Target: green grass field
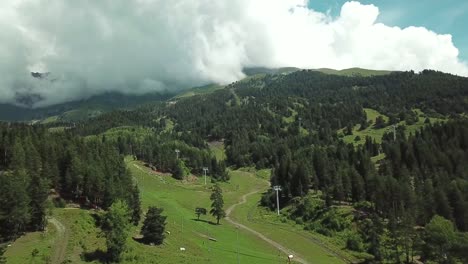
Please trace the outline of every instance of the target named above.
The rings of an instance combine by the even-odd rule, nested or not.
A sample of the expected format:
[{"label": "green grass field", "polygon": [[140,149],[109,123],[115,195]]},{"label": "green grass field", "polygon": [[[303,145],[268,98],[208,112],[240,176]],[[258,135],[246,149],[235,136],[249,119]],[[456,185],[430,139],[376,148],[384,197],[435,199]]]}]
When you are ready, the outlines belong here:
[{"label": "green grass field", "polygon": [[200,87],[196,87],[188,90],[174,97],[175,99],[189,97],[202,94],[206,94],[211,93],[217,90],[225,88],[224,87],[224,86],[216,84],[211,84],[203,86]]},{"label": "green grass field", "polygon": [[[5,255],[7,259],[7,263],[17,264],[32,263],[47,263],[51,260],[52,250],[56,237],[56,233],[57,231],[53,225],[50,223],[44,232],[37,232],[29,233],[23,236],[18,239],[9,247],[8,247]],[[36,250],[36,254],[32,253]]]},{"label": "green grass field", "polygon": [[[140,162],[127,158],[127,164],[140,188],[142,203],[145,211],[148,206],[156,206],[164,208],[164,214],[168,216],[166,230],[170,232],[162,246],[151,246],[140,244],[131,237],[139,236],[139,227],[134,227],[128,240],[128,249],[123,256],[123,263],[237,263],[239,257],[240,263],[287,263],[286,255],[266,242],[247,231],[237,228],[225,220],[221,220],[221,225],[214,225],[215,219],[211,216],[202,216],[201,221],[197,221],[194,212],[195,207],[210,208],[210,183],[206,187],[202,178],[195,178],[191,181],[177,181],[171,177],[159,175],[151,171]],[[310,263],[345,263],[314,242],[314,235],[294,226],[290,221],[273,223],[278,220],[274,214],[257,206],[261,193],[250,195],[246,203],[238,206],[231,214],[231,218],[263,234],[269,238],[292,250],[291,253],[297,254]],[[64,259],[65,263],[99,263],[99,258],[105,250],[105,241],[102,237],[93,217],[94,212],[80,209],[63,209],[55,208],[53,216],[66,227],[66,246]],[[7,251],[8,263],[46,263],[54,255],[57,236],[54,226],[50,225],[46,233],[31,233],[16,241]],[[225,209],[240,201],[241,196],[254,191],[267,189],[270,170],[257,171],[252,168],[231,171],[231,182],[221,184],[224,193]],[[39,252],[34,258],[31,254],[35,247]],[[256,214],[255,221],[250,221],[252,211]],[[217,242],[208,239],[213,237]],[[187,250],[181,251],[181,246]]]},{"label": "green grass field", "polygon": [[359,68],[351,68],[347,69],[339,70],[324,68],[320,68],[315,70],[323,73],[328,74],[347,76],[361,76],[366,77],[382,75],[386,75],[392,73],[392,71],[380,70],[371,70]]},{"label": "green grass field", "polygon": [[[373,109],[363,108],[367,116],[367,120],[372,123],[365,129],[360,130],[360,124],[357,124],[353,129],[353,134],[344,136],[343,139],[346,143],[352,143],[356,145],[361,145],[365,143],[366,136],[369,136],[374,139],[377,143],[381,143],[382,138],[385,133],[393,131],[391,126],[386,127],[378,129],[374,128],[375,120],[378,116],[382,116],[386,123],[388,121],[388,117],[384,115]],[[406,129],[405,132],[407,136],[412,133],[413,134],[420,129],[425,126],[425,122],[426,116],[420,109],[414,109],[418,116],[418,121],[411,125],[407,125],[405,121],[402,121],[397,124],[397,126],[405,126]],[[428,117],[432,123],[443,122],[447,119]],[[344,129],[338,132],[343,133]],[[355,139],[359,136],[360,140]]]},{"label": "green grass field", "polygon": [[[239,249],[239,257],[243,263],[271,263],[276,261],[278,257],[275,249],[249,233],[238,229],[222,220],[220,227],[212,224],[215,220],[212,216],[203,216],[201,221],[196,221],[194,212],[195,206],[209,208],[210,203],[209,198],[210,190],[205,187],[201,178],[194,182],[180,182],[166,176],[159,176],[150,172],[138,162],[130,161],[129,165],[141,189],[143,206],[156,205],[164,208],[168,218],[167,230],[171,232],[167,237],[163,246],[159,247],[150,247],[133,242],[133,254],[140,255],[139,251],[153,254],[166,263],[237,263],[237,249]],[[231,183],[223,183],[222,186],[224,191],[225,207],[237,202],[239,195],[252,190],[257,187],[242,177],[233,176]],[[184,253],[178,249],[183,246],[187,249]],[[209,241],[208,237],[216,238],[217,242]],[[146,263],[147,259],[139,259],[140,263]],[[239,240],[236,239],[239,234]]]},{"label": "green grass field", "polygon": [[322,264],[333,263],[346,263],[346,261],[341,260],[339,256],[335,256],[333,251],[324,250],[323,246],[319,246],[318,243],[323,244],[330,248],[339,252],[351,260],[353,258],[326,241],[318,235],[304,230],[302,225],[297,225],[283,216],[277,216],[275,213],[258,206],[258,202],[262,194],[254,194],[248,198],[246,204],[238,208],[232,216],[236,221],[249,227],[284,245],[288,246],[302,257],[312,263]]}]

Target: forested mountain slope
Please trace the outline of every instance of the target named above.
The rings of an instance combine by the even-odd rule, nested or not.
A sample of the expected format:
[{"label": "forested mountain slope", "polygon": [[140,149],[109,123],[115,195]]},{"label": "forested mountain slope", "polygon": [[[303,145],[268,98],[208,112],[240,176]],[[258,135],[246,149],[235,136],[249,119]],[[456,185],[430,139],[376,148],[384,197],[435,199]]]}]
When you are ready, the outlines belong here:
[{"label": "forested mountain slope", "polygon": [[[79,125],[75,132],[84,135],[102,133],[111,127],[141,125],[152,128],[153,133],[171,135],[172,140],[181,141],[200,148],[206,148],[203,142],[224,141],[228,166],[240,167],[273,168],[271,184],[282,186],[281,205],[293,205],[289,212],[292,218],[301,218],[301,222],[310,223],[309,229],[332,236],[347,232],[346,247],[353,250],[367,252],[376,260],[409,258],[410,251],[399,252],[400,247],[421,250],[407,244],[418,242],[406,230],[413,226],[424,226],[437,214],[453,222],[460,231],[467,231],[468,203],[467,147],[468,79],[433,71],[424,71],[418,74],[411,72],[397,72],[372,77],[331,75],[313,71],[304,70],[285,74],[261,74],[226,86],[209,94],[197,95],[139,109],[135,111],[123,111],[107,114]],[[365,223],[363,219],[370,219],[390,232],[384,239],[393,239],[398,248],[388,248],[378,235],[374,237],[361,229]],[[356,138],[358,145],[345,143],[341,137],[355,133],[362,130],[378,132],[362,140]],[[132,145],[134,153],[147,144],[129,135],[118,142],[123,145]],[[261,199],[264,206],[275,207],[275,193],[269,192]],[[341,211],[340,206],[353,205],[354,216],[349,221],[349,210]],[[200,169],[195,166],[191,170],[197,173]],[[155,166],[164,166],[154,159]],[[338,226],[328,221],[339,221]],[[441,120],[442,124],[431,124]]]},{"label": "forested mountain slope", "polygon": [[[122,155],[130,155],[147,163],[149,167],[172,174],[176,179],[185,179],[190,173],[200,176],[204,166],[212,173],[214,181],[230,181],[225,168],[254,167],[258,169],[271,169],[271,185],[282,186],[280,201],[282,213],[306,229],[329,237],[361,259],[367,261],[398,263],[416,258],[438,262],[444,259],[455,262],[466,261],[468,218],[468,120],[468,79],[435,71],[386,73],[382,75],[368,76],[359,75],[347,76],[327,74],[311,70],[301,70],[288,72],[255,74],[243,80],[202,93],[149,104],[134,110],[121,110],[108,113],[72,125],[66,122],[53,122],[47,125],[50,131],[56,131],[59,144],[51,143],[63,157],[55,160],[59,169],[57,185],[53,181],[49,185],[63,191],[64,197],[84,193],[101,206],[106,207],[109,190],[102,190],[100,175],[106,179],[115,172],[106,171],[108,160],[115,162],[114,168],[121,168]],[[18,143],[28,139],[16,140],[9,134],[5,124],[2,149],[9,151]],[[37,139],[51,135],[45,126],[26,127],[32,137]],[[262,206],[276,208],[275,193],[271,190],[261,198]],[[223,145],[226,159],[215,157],[209,147],[214,144]],[[442,242],[448,245],[442,251],[433,250],[441,245],[437,237],[447,230],[453,232]],[[122,178],[128,190],[132,188],[123,169],[118,169],[122,173],[111,177]],[[6,174],[15,173],[14,168],[7,159],[2,164]],[[89,172],[91,166],[81,167],[87,160],[96,165],[96,173]],[[69,159],[73,148],[83,163]],[[102,149],[108,149],[103,159],[96,158]],[[115,197],[130,195],[116,192]]]}]

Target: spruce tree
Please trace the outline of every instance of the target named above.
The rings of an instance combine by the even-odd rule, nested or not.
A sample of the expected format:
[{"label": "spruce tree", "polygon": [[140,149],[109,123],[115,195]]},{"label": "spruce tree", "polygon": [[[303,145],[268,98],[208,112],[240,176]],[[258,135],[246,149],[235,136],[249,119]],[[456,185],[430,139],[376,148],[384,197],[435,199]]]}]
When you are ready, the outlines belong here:
[{"label": "spruce tree", "polygon": [[173,173],[173,176],[175,179],[182,180],[184,179],[186,175],[185,169],[185,165],[182,160],[178,160],[175,165]]},{"label": "spruce tree", "polygon": [[29,205],[30,201],[30,198],[27,193],[26,188],[28,185],[29,180],[24,169],[17,172],[0,175],[0,231],[0,235],[8,239],[13,239],[26,230],[26,228],[29,223],[31,218]]},{"label": "spruce tree", "polygon": [[10,164],[10,168],[15,171],[17,171],[21,169],[25,169],[26,159],[26,155],[22,144],[20,140],[17,138],[14,143],[12,156]]},{"label": "spruce tree", "polygon": [[32,229],[36,231],[41,231],[45,229],[46,223],[46,207],[47,199],[49,191],[49,182],[47,178],[42,178],[38,176],[34,176],[31,181],[29,189],[29,193],[31,198],[30,204],[31,216],[31,225]]},{"label": "spruce tree", "polygon": [[153,243],[157,245],[162,244],[165,237],[164,233],[165,229],[167,216],[162,216],[163,209],[158,207],[150,206],[147,211],[146,216],[141,229],[141,233],[143,236],[143,241],[146,243]]},{"label": "spruce tree", "polygon": [[102,228],[106,241],[107,249],[107,253],[109,261],[114,262],[119,262],[121,259],[121,255],[124,251],[126,247],[126,243],[129,232],[130,220],[127,203],[120,201],[116,201],[118,202],[113,203],[109,209],[104,216]]},{"label": "spruce tree", "polygon": [[139,189],[137,185],[135,185],[132,190],[132,191],[129,204],[132,211],[131,217],[131,221],[133,224],[133,225],[137,226],[140,221],[141,217],[141,210],[142,212],[141,206],[140,193]]},{"label": "spruce tree", "polygon": [[446,193],[442,189],[438,188],[435,192],[435,206],[437,214],[447,219],[452,219],[452,209],[450,206]]},{"label": "spruce tree", "polygon": [[224,204],[222,193],[222,190],[219,184],[215,184],[212,189],[212,193],[210,197],[211,202],[212,200],[212,206],[211,204],[212,209],[210,210],[210,214],[216,218],[218,226],[219,224],[220,219],[226,216],[226,214],[223,208]]},{"label": "spruce tree", "polygon": [[462,194],[460,190],[455,182],[451,183],[450,188],[448,195],[449,200],[450,204],[453,209],[453,215],[455,222],[455,223],[459,230],[463,231],[467,231],[468,229],[468,203],[464,201]]}]

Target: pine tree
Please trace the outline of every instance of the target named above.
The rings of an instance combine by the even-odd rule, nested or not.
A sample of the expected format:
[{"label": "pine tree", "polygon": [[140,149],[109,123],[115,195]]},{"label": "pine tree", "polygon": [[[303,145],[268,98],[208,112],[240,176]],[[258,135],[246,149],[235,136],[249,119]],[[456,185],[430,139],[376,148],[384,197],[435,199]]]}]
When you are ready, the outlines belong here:
[{"label": "pine tree", "polygon": [[182,160],[178,160],[176,164],[174,169],[173,176],[175,179],[182,180],[185,178],[186,174],[185,169],[185,165],[183,161]]},{"label": "pine tree", "polygon": [[365,196],[365,188],[363,178],[354,168],[349,170],[350,177],[351,181],[352,191],[352,199],[355,203],[356,202],[363,200]]},{"label": "pine tree", "polygon": [[26,168],[25,167],[26,161],[26,155],[22,144],[20,140],[16,139],[13,147],[12,160],[11,158],[10,168],[15,171]]},{"label": "pine tree", "polygon": [[31,211],[31,225],[32,229],[36,231],[40,231],[44,230],[46,223],[46,204],[49,191],[49,182],[47,178],[42,178],[38,176],[33,176],[29,188],[29,192],[31,199],[30,205]]},{"label": "pine tree", "polygon": [[308,176],[304,165],[301,162],[297,168],[292,178],[291,183],[291,191],[294,197],[295,196],[301,196],[301,197],[307,194],[309,190],[310,182],[310,180]]},{"label": "pine tree", "polygon": [[126,247],[126,241],[129,233],[130,219],[128,210],[128,206],[123,201],[118,201],[113,203],[105,215],[103,221],[102,229],[106,239],[107,253],[109,261],[114,262],[119,262],[121,259],[121,255],[124,251]]},{"label": "pine tree", "polygon": [[429,179],[424,181],[423,187],[422,198],[422,206],[423,214],[424,220],[423,218],[423,223],[427,223],[435,214],[435,198],[433,184],[431,179]]},{"label": "pine tree", "polygon": [[450,184],[450,189],[448,193],[449,199],[450,204],[453,209],[453,215],[455,222],[455,223],[459,230],[463,231],[467,231],[468,229],[468,203],[465,202],[463,198],[462,194],[460,190],[455,182],[454,182]]},{"label": "pine tree", "polygon": [[217,184],[215,184],[212,189],[212,193],[210,197],[210,199],[212,202],[210,213],[212,215],[217,218],[217,224],[219,225],[219,220],[227,215],[223,209],[224,204],[221,187]]},{"label": "pine tree", "polygon": [[150,206],[148,210],[141,230],[141,234],[143,235],[143,241],[146,243],[153,243],[157,245],[161,245],[165,237],[164,233],[166,222],[167,217],[162,215],[163,209],[152,206]]},{"label": "pine tree", "polygon": [[140,221],[141,217],[141,210],[142,212],[141,206],[140,193],[139,189],[137,185],[135,185],[132,190],[131,196],[129,200],[129,204],[132,211],[131,217],[131,221],[136,227]]},{"label": "pine tree", "polygon": [[447,219],[452,219],[452,209],[450,206],[447,196],[445,192],[439,188],[435,191],[435,206],[437,214]]},{"label": "pine tree", "polygon": [[28,177],[24,169],[21,169],[17,172],[0,175],[0,236],[9,239],[14,239],[21,233],[25,231],[31,217],[29,206],[30,199],[25,188],[28,186]]}]

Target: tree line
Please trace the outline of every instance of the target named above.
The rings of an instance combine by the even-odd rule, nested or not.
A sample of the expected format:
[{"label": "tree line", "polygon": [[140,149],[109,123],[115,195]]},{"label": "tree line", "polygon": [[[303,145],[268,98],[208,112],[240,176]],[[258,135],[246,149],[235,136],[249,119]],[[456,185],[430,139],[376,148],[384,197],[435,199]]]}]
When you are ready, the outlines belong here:
[{"label": "tree line", "polygon": [[118,152],[114,145],[98,140],[87,140],[68,132],[60,133],[51,133],[45,127],[19,124],[1,124],[0,125],[0,194],[0,228],[1,241],[14,239],[26,231],[32,231],[43,230],[46,224],[46,215],[49,201],[48,196],[55,197],[53,201],[60,206],[62,198],[90,208],[100,208],[107,209],[115,200],[124,200],[137,211],[133,214],[134,221],[139,220],[139,190],[133,183],[131,175],[125,166],[124,158]]}]

